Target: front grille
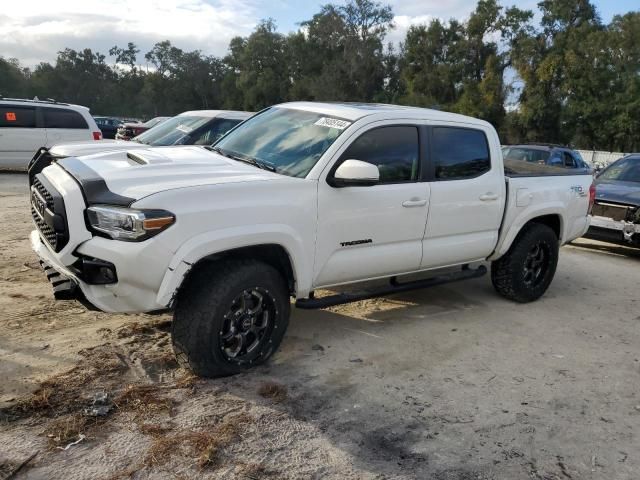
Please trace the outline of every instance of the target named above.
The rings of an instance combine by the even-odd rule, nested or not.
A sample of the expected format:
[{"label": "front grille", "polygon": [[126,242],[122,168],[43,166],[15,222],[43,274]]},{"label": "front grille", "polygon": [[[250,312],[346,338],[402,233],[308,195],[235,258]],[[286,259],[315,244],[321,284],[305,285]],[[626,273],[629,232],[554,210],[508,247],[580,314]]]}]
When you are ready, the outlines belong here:
[{"label": "front grille", "polygon": [[33,220],[43,239],[57,252],[61,250],[66,244],[68,240],[66,214],[62,197],[53,187],[49,185],[45,186],[46,180],[42,179],[42,174],[38,174],[34,176],[31,188],[31,200],[30,209]]}]

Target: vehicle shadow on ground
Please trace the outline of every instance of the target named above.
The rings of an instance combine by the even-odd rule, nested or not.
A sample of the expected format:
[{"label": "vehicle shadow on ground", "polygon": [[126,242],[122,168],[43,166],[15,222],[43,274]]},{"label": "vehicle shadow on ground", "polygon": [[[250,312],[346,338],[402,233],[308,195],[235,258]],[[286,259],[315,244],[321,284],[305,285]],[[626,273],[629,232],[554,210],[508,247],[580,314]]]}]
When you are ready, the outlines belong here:
[{"label": "vehicle shadow on ground", "polygon": [[[229,390],[240,397],[247,393],[245,379],[250,382],[271,381],[286,385],[288,392],[287,400],[273,406],[298,420],[315,425],[334,446],[348,455],[359,472],[370,472],[372,477],[454,479],[493,478],[491,461],[470,459],[460,454],[458,448],[473,442],[474,405],[462,410],[437,406],[445,388],[450,388],[451,378],[441,379],[436,366],[453,362],[464,347],[455,344],[436,346],[436,340],[425,342],[413,337],[416,328],[450,332],[452,316],[461,315],[469,310],[486,308],[482,303],[469,299],[458,290],[439,287],[430,289],[394,295],[378,308],[350,306],[348,314],[325,310],[309,311],[293,309],[289,332],[279,351],[269,364],[243,376],[242,387]],[[475,388],[470,383],[462,388]]]},{"label": "vehicle shadow on ground", "polygon": [[640,260],[640,248],[629,247],[620,245],[581,239],[570,243],[570,246],[577,248],[608,254],[630,258],[636,260]]}]

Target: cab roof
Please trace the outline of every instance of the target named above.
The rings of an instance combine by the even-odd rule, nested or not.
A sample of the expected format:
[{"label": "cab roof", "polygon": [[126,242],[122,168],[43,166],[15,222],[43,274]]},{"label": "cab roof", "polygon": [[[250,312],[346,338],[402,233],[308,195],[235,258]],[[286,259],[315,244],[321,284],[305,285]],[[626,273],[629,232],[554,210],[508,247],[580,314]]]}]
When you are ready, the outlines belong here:
[{"label": "cab roof", "polygon": [[486,124],[486,122],[472,117],[431,109],[408,106],[372,103],[328,102],[290,102],[277,105],[277,107],[309,111],[353,121],[369,116],[380,114],[396,117],[418,118],[469,123]]},{"label": "cab roof", "polygon": [[196,116],[210,118],[219,117],[235,118],[239,118],[243,119],[248,118],[254,113],[250,112],[241,111],[225,110],[194,110],[180,113],[178,116]]}]

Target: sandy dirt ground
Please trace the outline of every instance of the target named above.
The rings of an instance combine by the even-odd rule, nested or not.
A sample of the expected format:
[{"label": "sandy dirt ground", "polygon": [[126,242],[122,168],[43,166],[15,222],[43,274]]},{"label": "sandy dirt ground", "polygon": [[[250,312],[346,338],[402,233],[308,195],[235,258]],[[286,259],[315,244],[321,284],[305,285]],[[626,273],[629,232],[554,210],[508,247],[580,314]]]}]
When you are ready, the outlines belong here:
[{"label": "sandy dirt ground", "polygon": [[640,479],[640,252],[582,240],[562,249],[557,275],[546,297],[532,304],[516,305],[497,296],[486,278],[318,311],[293,310],[289,331],[280,350],[268,364],[246,374],[218,380],[197,380],[175,366],[170,343],[170,316],[117,315],[89,312],[75,302],[56,302],[26,240],[31,227],[24,175],[0,175],[0,428],[0,479],[215,479],[432,479],[441,480],[526,479]]}]

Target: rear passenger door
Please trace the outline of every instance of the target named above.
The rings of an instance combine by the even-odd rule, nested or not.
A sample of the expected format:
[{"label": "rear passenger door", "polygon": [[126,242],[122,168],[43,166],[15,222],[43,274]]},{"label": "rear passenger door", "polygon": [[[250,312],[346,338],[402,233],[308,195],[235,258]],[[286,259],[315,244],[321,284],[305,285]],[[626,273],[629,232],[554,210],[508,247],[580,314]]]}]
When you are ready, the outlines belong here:
[{"label": "rear passenger door", "polygon": [[36,151],[46,143],[46,134],[44,128],[37,128],[36,106],[0,104],[0,166],[10,168],[25,169]]},{"label": "rear passenger door", "polygon": [[91,134],[88,124],[81,114],[73,110],[60,108],[48,107],[40,107],[44,124],[46,130],[47,146],[51,146],[58,143],[73,141],[87,140],[91,139]]},{"label": "rear passenger door", "polygon": [[501,152],[497,149],[491,150],[487,135],[492,133],[479,126],[470,128],[453,125],[434,125],[430,130],[429,169],[428,173],[431,189],[429,215],[423,245],[422,269],[465,263],[486,258],[496,246],[505,202],[505,185],[501,162],[492,160]]}]

